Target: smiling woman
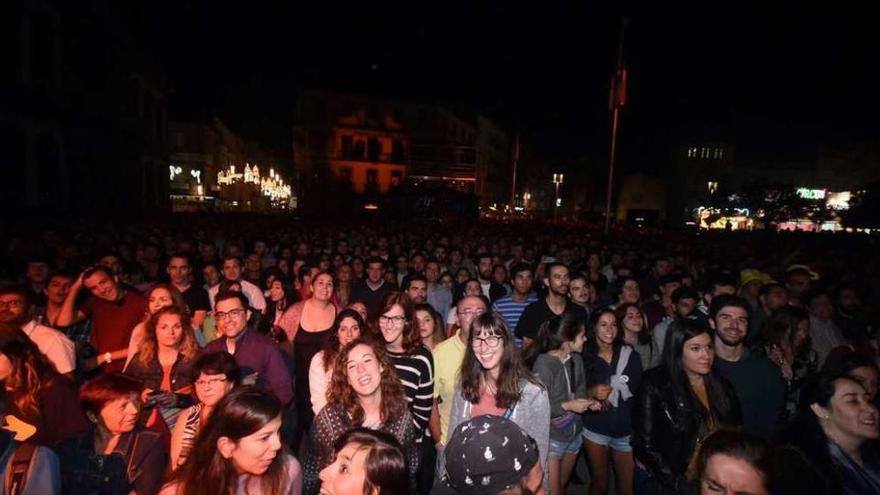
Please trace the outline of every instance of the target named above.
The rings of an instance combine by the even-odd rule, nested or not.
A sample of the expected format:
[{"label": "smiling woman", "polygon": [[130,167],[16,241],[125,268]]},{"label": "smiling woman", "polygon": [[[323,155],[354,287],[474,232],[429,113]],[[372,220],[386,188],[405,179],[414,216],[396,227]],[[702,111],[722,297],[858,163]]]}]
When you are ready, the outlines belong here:
[{"label": "smiling woman", "polygon": [[722,428],[737,428],[742,422],[739,402],[731,384],[713,370],[714,351],[712,334],[707,325],[692,320],[679,320],[670,325],[663,351],[663,364],[648,371],[643,375],[642,385],[636,392],[632,413],[632,445],[635,458],[639,462],[635,475],[636,492],[651,490],[674,492],[684,491],[696,476],[696,453],[704,440],[713,432]]},{"label": "smiling woman", "polygon": [[[464,358],[461,367],[461,377],[456,387],[450,415],[449,432],[462,423],[480,415],[489,414],[505,417],[515,423],[536,441],[543,470],[543,484],[549,492],[549,463],[550,405],[547,391],[541,383],[525,366],[513,342],[512,334],[504,319],[498,312],[484,312],[473,321]],[[444,465],[445,460],[441,460],[440,465]]]},{"label": "smiling woman", "polygon": [[880,493],[880,459],[871,444],[880,436],[880,418],[877,407],[870,401],[868,392],[856,378],[824,370],[816,380],[802,391],[801,407],[788,433],[791,442],[803,451],[825,482],[835,493],[852,494]]},{"label": "smiling woman", "polygon": [[417,429],[408,410],[400,382],[382,346],[365,339],[357,339],[350,342],[341,349],[336,359],[328,396],[329,402],[315,418],[309,442],[309,449],[304,468],[304,494],[314,494],[318,492],[320,471],[333,462],[336,441],[346,432],[356,427],[363,427],[391,434],[402,446],[406,457],[410,487],[415,489],[415,477],[419,464],[419,451],[417,447]]}]

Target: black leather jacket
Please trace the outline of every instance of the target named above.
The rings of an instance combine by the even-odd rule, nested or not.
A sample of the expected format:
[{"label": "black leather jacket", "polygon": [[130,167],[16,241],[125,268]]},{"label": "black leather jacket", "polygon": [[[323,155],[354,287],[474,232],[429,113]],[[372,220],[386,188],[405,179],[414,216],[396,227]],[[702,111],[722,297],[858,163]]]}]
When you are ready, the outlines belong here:
[{"label": "black leather jacket", "polygon": [[[703,441],[699,438],[700,424],[704,421],[699,404],[693,394],[676,391],[665,367],[661,366],[644,372],[642,386],[636,394],[633,410],[633,436],[632,440],[635,457],[663,487],[664,493],[679,493],[687,491],[688,485],[685,474],[698,441]],[[706,377],[706,385],[710,406],[718,428],[734,428],[741,426],[741,415],[739,403],[732,385],[723,378],[713,373]]]}]

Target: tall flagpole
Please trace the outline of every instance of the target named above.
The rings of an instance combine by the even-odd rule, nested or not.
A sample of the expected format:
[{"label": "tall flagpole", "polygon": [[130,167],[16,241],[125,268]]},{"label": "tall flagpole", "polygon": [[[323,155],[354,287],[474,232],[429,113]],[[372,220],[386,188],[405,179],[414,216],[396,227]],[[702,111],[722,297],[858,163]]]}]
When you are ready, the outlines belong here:
[{"label": "tall flagpole", "polygon": [[619,36],[617,63],[614,76],[612,77],[609,100],[609,104],[612,115],[611,142],[610,148],[608,181],[606,195],[605,222],[604,232],[607,237],[610,230],[611,220],[611,211],[612,191],[619,119],[619,113],[626,101],[626,69],[624,65],[624,43],[625,29],[627,22],[626,18],[622,18]]},{"label": "tall flagpole", "polygon": [[517,172],[520,148],[519,132],[517,128],[515,136],[512,173],[512,180],[510,202],[510,214],[513,214],[515,210],[515,200],[516,190]]}]

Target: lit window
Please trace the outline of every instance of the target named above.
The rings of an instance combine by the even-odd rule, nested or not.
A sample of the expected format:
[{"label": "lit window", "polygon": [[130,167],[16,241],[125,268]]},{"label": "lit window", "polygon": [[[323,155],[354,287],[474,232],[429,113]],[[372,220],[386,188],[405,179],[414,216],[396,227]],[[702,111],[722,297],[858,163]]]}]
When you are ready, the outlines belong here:
[{"label": "lit window", "polygon": [[710,194],[714,194],[717,191],[718,187],[718,182],[716,181],[709,181],[707,184],[707,189]]}]

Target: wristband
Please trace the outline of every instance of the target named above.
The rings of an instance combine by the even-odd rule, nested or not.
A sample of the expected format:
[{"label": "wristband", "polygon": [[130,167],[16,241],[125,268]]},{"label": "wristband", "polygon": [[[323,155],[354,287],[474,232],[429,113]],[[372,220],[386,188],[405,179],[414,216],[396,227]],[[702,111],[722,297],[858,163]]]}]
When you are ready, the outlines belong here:
[{"label": "wristband", "polygon": [[103,357],[105,364],[110,364],[112,361],[112,356],[111,352],[106,352],[103,356]]}]

